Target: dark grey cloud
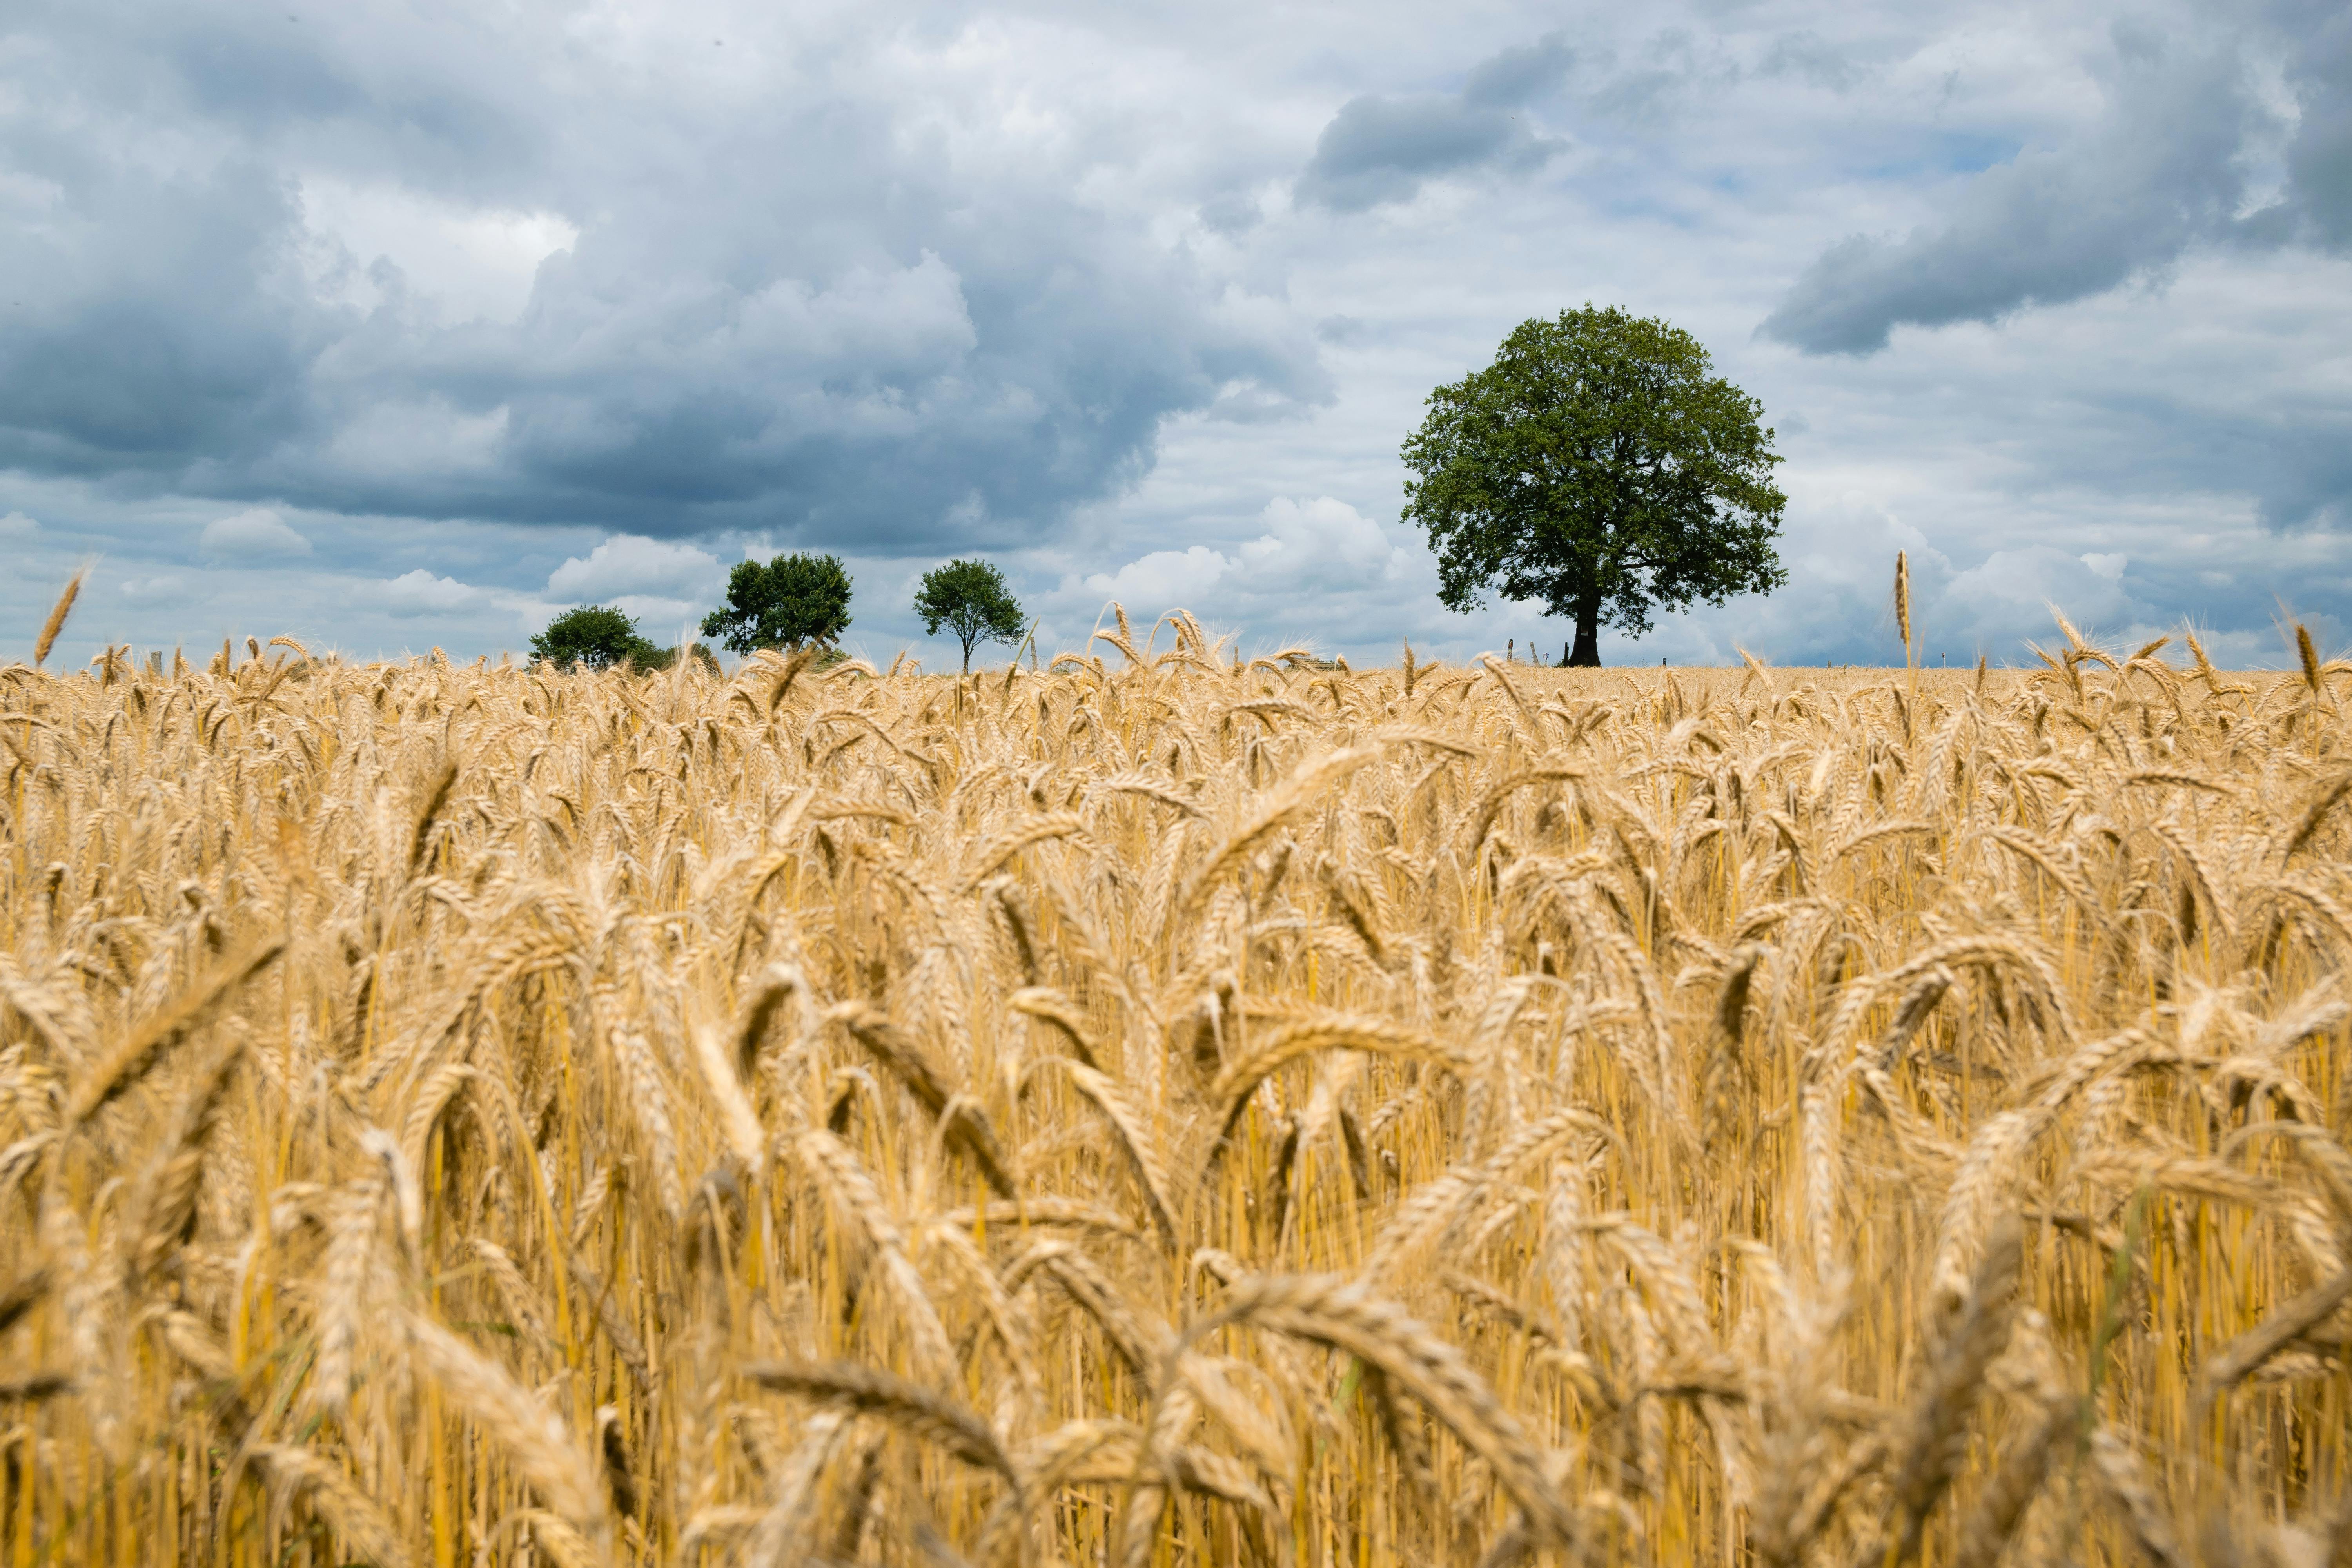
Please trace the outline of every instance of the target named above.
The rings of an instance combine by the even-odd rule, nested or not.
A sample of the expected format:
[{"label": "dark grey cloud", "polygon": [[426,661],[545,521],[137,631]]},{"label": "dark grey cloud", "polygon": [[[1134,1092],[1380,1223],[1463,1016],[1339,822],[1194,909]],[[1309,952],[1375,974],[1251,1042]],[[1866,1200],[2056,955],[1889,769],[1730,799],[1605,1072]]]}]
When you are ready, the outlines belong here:
[{"label": "dark grey cloud", "polygon": [[1298,202],[1345,213],[1361,212],[1385,203],[1409,201],[1431,179],[1480,169],[1525,170],[1539,166],[1564,144],[1536,134],[1521,110],[1559,84],[1573,62],[1573,50],[1555,33],[1532,45],[1509,47],[1474,67],[1459,94],[1361,95],[1348,100],[1320,133],[1315,154],[1295,186]]},{"label": "dark grey cloud", "polygon": [[2288,206],[2299,228],[2338,254],[2352,249],[2352,14],[2331,5],[2313,16],[2291,16],[2290,24],[2308,22],[2307,44],[2294,53],[2288,78],[2298,94],[2300,113],[2296,132],[2286,156],[2290,183]]},{"label": "dark grey cloud", "polygon": [[1257,226],[1264,220],[1264,213],[1257,201],[1243,194],[1228,193],[1202,205],[1199,210],[1201,220],[1211,231],[1230,238],[1237,238]]},{"label": "dark grey cloud", "polygon": [[1799,30],[1776,37],[1759,71],[1768,78],[1794,75],[1813,88],[1841,93],[1854,86],[1864,77],[1862,68],[1848,56],[1826,43],[1815,31]]},{"label": "dark grey cloud", "polygon": [[2089,146],[2028,151],[1967,181],[1944,220],[1897,239],[1855,234],[1831,247],[1805,270],[1761,326],[1762,334],[1811,353],[1863,354],[1884,349],[1895,326],[1995,321],[2024,306],[2079,300],[2177,258],[2190,243],[2219,234],[2231,222],[2244,185],[2238,157],[2255,113],[2235,51],[2191,59],[2169,58],[2147,28],[2137,28],[2118,56],[2113,77],[2116,108]]},{"label": "dark grey cloud", "polygon": [[1575,62],[1575,53],[1563,33],[1552,32],[1531,44],[1506,48],[1471,68],[1460,95],[1465,104],[1513,110],[1534,101],[1558,89]]},{"label": "dark grey cloud", "polygon": [[[1031,163],[966,146],[939,104],[887,90],[892,39],[850,39],[795,55],[789,32],[772,39],[774,90],[753,93],[582,49],[565,12],[524,8],[494,37],[350,10],[305,23],[191,8],[100,41],[110,18],[53,11],[19,21],[0,112],[0,164],[43,193],[37,213],[0,205],[15,308],[0,315],[0,468],[142,489],[359,514],[599,524],[667,535],[753,528],[788,535],[856,533],[871,547],[1032,542],[1147,471],[1168,417],[1293,417],[1331,395],[1311,327],[1264,310],[1150,229],[1143,213],[1082,187],[1091,149]],[[521,309],[485,318],[436,300],[414,268],[537,225],[568,229],[564,244],[522,260]],[[392,249],[375,256],[320,226],[330,197],[360,208]]]}]

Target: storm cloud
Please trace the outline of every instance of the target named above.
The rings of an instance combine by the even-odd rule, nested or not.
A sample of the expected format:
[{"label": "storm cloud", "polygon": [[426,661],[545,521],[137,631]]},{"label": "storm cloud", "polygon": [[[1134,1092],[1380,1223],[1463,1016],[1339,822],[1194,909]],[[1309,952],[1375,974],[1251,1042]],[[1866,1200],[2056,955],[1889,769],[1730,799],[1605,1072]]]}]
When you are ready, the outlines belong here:
[{"label": "storm cloud", "polygon": [[1313,158],[1297,184],[1298,201],[1344,213],[1361,212],[1381,203],[1409,201],[1431,178],[1480,169],[1528,172],[1542,165],[1562,144],[1534,132],[1518,110],[1559,85],[1575,58],[1560,35],[1554,33],[1531,45],[1507,49],[1474,67],[1459,92],[1358,96],[1348,100],[1320,133]]},{"label": "storm cloud", "polygon": [[[559,7],[524,8],[505,47],[562,67],[520,76],[427,65],[434,34],[455,47],[468,28],[453,18],[412,36],[369,10],[304,17],[185,12],[152,31],[60,10],[25,35],[40,52],[0,133],[24,203],[10,273],[19,300],[0,323],[0,463],[36,476],[94,476],[168,491],[418,517],[602,523],[667,534],[757,525],[792,534],[851,529],[873,543],[1022,542],[1147,468],[1160,421],[1239,399],[1254,412],[1309,410],[1330,395],[1310,329],[1252,307],[1246,290],[1205,276],[1117,202],[1085,193],[1077,149],[975,131],[918,93],[941,61],[894,58],[889,38],[833,38],[816,61],[787,47],[745,72],[735,61],[780,42],[751,33],[650,79],[622,39],[595,37]],[[82,48],[106,58],[103,71],[76,68]]]},{"label": "storm cloud", "polygon": [[[2295,9],[2273,27],[2224,32],[2119,18],[2109,26],[2109,45],[2084,63],[2102,110],[2077,135],[2031,147],[1961,183],[1937,220],[1899,237],[1853,234],[1827,248],[1797,280],[1759,329],[1768,336],[1811,353],[1871,353],[1885,348],[1895,327],[1993,321],[2029,306],[2067,303],[2159,272],[2197,244],[2259,245],[2310,238],[2336,250],[2352,243],[2352,17]],[[2281,187],[2251,203],[2250,180],[2272,162],[2283,164]],[[2286,60],[2277,84],[2290,90],[2265,102],[2263,66],[2274,51]]]}]

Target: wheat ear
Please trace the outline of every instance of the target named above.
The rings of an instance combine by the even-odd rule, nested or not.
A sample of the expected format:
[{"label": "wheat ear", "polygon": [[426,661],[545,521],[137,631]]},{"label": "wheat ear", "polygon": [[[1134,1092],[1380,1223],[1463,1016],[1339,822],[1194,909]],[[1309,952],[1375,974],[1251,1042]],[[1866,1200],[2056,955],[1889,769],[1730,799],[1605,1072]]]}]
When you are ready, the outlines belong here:
[{"label": "wheat ear", "polygon": [[418,1086],[402,1127],[401,1151],[407,1168],[415,1172],[424,1170],[432,1131],[467,1081],[478,1076],[476,1069],[465,1062],[450,1062],[435,1070]]},{"label": "wheat ear", "polygon": [[[719,1113],[719,1120],[730,1151],[748,1175],[756,1176],[763,1170],[768,1139],[738,1072],[738,1064],[745,1058],[740,1053],[732,1057],[716,1027],[706,1026],[693,1029],[692,1036],[698,1065]],[[759,1030],[752,1029],[748,1036],[756,1041]],[[789,986],[779,989],[779,995],[789,993]]]},{"label": "wheat ear", "polygon": [[1911,616],[1910,575],[1907,562],[1907,552],[1898,551],[1895,577],[1894,595],[1895,612],[1902,640],[1908,658],[1913,639]]},{"label": "wheat ear", "polygon": [[631,1326],[623,1301],[616,1301],[607,1283],[576,1253],[566,1258],[569,1273],[593,1308],[618,1359],[628,1369],[640,1393],[650,1396],[656,1388],[653,1368],[641,1340]]},{"label": "wheat ear", "polygon": [[2286,1345],[2330,1316],[2347,1300],[2352,1300],[2352,1268],[2343,1268],[2332,1278],[2312,1287],[2284,1303],[2258,1327],[2238,1337],[2207,1364],[2199,1381],[2194,1402],[2200,1409],[2249,1375]]},{"label": "wheat ear", "polygon": [[2329,812],[2352,791],[2352,771],[2347,771],[2315,790],[2288,838],[2281,857],[2282,861],[2289,860],[2310,841]]},{"label": "wheat ear", "polygon": [[0,1291],[0,1332],[4,1332],[47,1295],[54,1278],[47,1268],[37,1268],[20,1276]]},{"label": "wheat ear", "polygon": [[1050,1026],[1066,1040],[1084,1066],[1099,1071],[1103,1065],[1101,1053],[1091,1039],[1070,998],[1058,989],[1033,984],[1014,992],[1005,999],[1008,1008]]},{"label": "wheat ear", "polygon": [[67,1127],[78,1126],[140,1080],[166,1054],[194,1030],[203,1026],[233,991],[262,971],[283,952],[286,943],[278,938],[247,949],[224,965],[207,984],[184,993],[180,999],[152,1017],[86,1077],[71,1099],[65,1119]]},{"label": "wheat ear", "polygon": [[667,1093],[649,1039],[635,1022],[614,1016],[604,1030],[629,1112],[644,1131],[662,1211],[675,1223],[683,1217],[685,1194]]},{"label": "wheat ear", "polygon": [[997,1500],[982,1521],[971,1558],[976,1568],[1009,1568],[1021,1560],[1024,1529],[1034,1507],[1049,1505],[1062,1488],[1083,1476],[1100,1480],[1122,1479],[1132,1471],[1135,1448],[1142,1435],[1131,1422],[1115,1419],[1080,1419],[1068,1422],[1023,1446],[1011,1456],[1022,1485]]},{"label": "wheat ear", "polygon": [[844,1023],[854,1038],[894,1075],[936,1120],[955,1090],[953,1081],[932,1060],[910,1033],[873,1005],[860,1000],[838,1004],[824,1014],[825,1020]]},{"label": "wheat ear", "polygon": [[1473,1066],[1464,1052],[1443,1044],[1425,1032],[1374,1016],[1319,1013],[1280,1026],[1254,1045],[1248,1055],[1226,1066],[1210,1088],[1211,1098],[1223,1104],[1215,1147],[1222,1148],[1257,1086],[1289,1062],[1328,1049],[1351,1049],[1403,1059],[1433,1063],[1462,1075]]},{"label": "wheat ear", "polygon": [[484,1237],[470,1237],[470,1247],[518,1329],[537,1341],[546,1340],[548,1317],[539,1292],[533,1288],[506,1249]]},{"label": "wheat ear", "polygon": [[341,1413],[350,1396],[353,1381],[353,1363],[366,1332],[365,1305],[375,1283],[377,1241],[387,1183],[385,1167],[374,1163],[366,1174],[336,1189],[328,1206],[328,1236],[317,1314],[317,1355],[310,1383],[311,1400],[329,1413]]},{"label": "wheat ear", "polygon": [[[492,1535],[492,1541],[511,1527],[528,1528],[530,1552],[542,1552],[559,1568],[610,1568],[610,1557],[586,1535],[559,1515],[545,1509],[529,1508],[516,1510],[501,1518]],[[528,1554],[521,1559],[526,1562],[532,1560]]]},{"label": "wheat ear", "polygon": [[410,1312],[403,1324],[416,1363],[425,1374],[512,1456],[522,1476],[558,1516],[593,1540],[602,1538],[607,1516],[596,1470],[559,1416],[525,1390],[503,1368],[439,1325]]},{"label": "wheat ear", "polygon": [[1017,1489],[1020,1479],[1013,1464],[986,1424],[968,1409],[887,1371],[847,1361],[818,1364],[762,1363],[744,1367],[744,1376],[763,1388],[807,1396],[878,1416],[948,1451],[967,1464],[994,1471]]},{"label": "wheat ear", "polygon": [[1983,1485],[1959,1534],[1959,1547],[1953,1560],[1954,1568],[1993,1568],[2047,1476],[2047,1458],[2056,1437],[2068,1426],[2072,1411],[2066,1404],[2051,1399],[2042,1404],[2027,1432],[2009,1448],[2000,1469]]},{"label": "wheat ear", "polygon": [[954,1357],[943,1326],[922,1279],[905,1253],[905,1236],[890,1214],[878,1188],[852,1149],[827,1131],[813,1128],[803,1132],[792,1146],[798,1162],[824,1192],[835,1215],[849,1221],[847,1227],[861,1239],[890,1286],[915,1352],[930,1372],[944,1378],[954,1367]]},{"label": "wheat ear", "polygon": [[1266,800],[1257,815],[1213,853],[1176,901],[1171,921],[1181,924],[1195,916],[1218,880],[1293,816],[1313,804],[1326,789],[1335,785],[1379,756],[1378,747],[1360,746],[1331,752],[1297,768]]},{"label": "wheat ear", "polygon": [[799,1428],[799,1440],[788,1455],[761,1457],[751,1447],[751,1411],[738,1408],[736,1427],[757,1472],[771,1481],[769,1500],[754,1528],[745,1560],[751,1563],[781,1565],[803,1561],[821,1499],[817,1483],[854,1424],[850,1412],[837,1408],[820,1411]]},{"label": "wheat ear", "polygon": [[1150,1219],[1168,1248],[1179,1247],[1172,1205],[1168,1195],[1168,1176],[1149,1139],[1139,1112],[1112,1079],[1089,1066],[1067,1058],[1049,1058],[1042,1061],[1056,1062],[1083,1097],[1094,1105],[1109,1125],[1144,1194]]},{"label": "wheat ear", "polygon": [[412,876],[424,862],[433,828],[456,784],[458,769],[453,758],[444,762],[425,794],[424,801],[414,824],[407,857],[407,866]]},{"label": "wheat ear", "polygon": [[2103,1425],[2090,1436],[2092,1468],[2110,1499],[2121,1510],[2138,1546],[2161,1568],[2188,1568],[2189,1563],[2139,1456],[2129,1441]]},{"label": "wheat ear", "polygon": [[258,1445],[249,1454],[287,1496],[301,1498],[340,1537],[348,1554],[383,1568],[407,1568],[412,1560],[396,1525],[383,1508],[358,1486],[342,1468],[310,1448],[287,1445]]},{"label": "wheat ear", "polygon": [[1164,1324],[1146,1322],[1093,1259],[1068,1243],[1051,1240],[1036,1243],[1004,1269],[1004,1287],[1009,1291],[1017,1290],[1031,1273],[1044,1272],[1103,1330],[1105,1337],[1139,1378],[1150,1378],[1172,1337]]},{"label": "wheat ear", "polygon": [[1360,1285],[1334,1276],[1258,1277],[1243,1280],[1233,1288],[1217,1311],[1192,1325],[1178,1344],[1181,1351],[1219,1327],[1247,1324],[1309,1341],[1358,1356],[1411,1395],[1492,1469],[1498,1483],[1546,1539],[1569,1542],[1579,1533],[1576,1514],[1547,1475],[1543,1456],[1457,1349]]},{"label": "wheat ear", "polygon": [[1507,775],[1486,791],[1472,814],[1463,842],[1474,853],[1484,842],[1507,798],[1517,790],[1532,784],[1553,782],[1573,782],[1589,777],[1587,769],[1558,765],[1520,770]]},{"label": "wheat ear", "polygon": [[1941,1333],[1941,1343],[1931,1347],[1932,1360],[1900,1421],[1893,1489],[1896,1522],[1886,1561],[1890,1566],[1909,1561],[1918,1551],[1926,1521],[1965,1458],[1968,1420],[1981,1392],[1986,1371],[2006,1338],[2010,1309],[2021,1260],[2022,1228],[2014,1216],[2005,1216],[1991,1234],[1973,1278],[1969,1298]]},{"label": "wheat ear", "polygon": [[732,1061],[739,1079],[752,1079],[760,1047],[777,1012],[795,992],[804,990],[804,983],[798,970],[789,963],[771,963],[760,973],[730,1030]]},{"label": "wheat ear", "polygon": [[35,644],[34,663],[37,668],[43,664],[59,635],[77,599],[86,575],[84,571],[77,571],[68,580],[39,631]]},{"label": "wheat ear", "polygon": [[186,1240],[194,1228],[196,1194],[210,1136],[219,1119],[221,1098],[246,1047],[241,1037],[215,1055],[173,1115],[151,1167],[133,1234],[137,1239],[131,1258],[140,1274],[152,1273]]}]

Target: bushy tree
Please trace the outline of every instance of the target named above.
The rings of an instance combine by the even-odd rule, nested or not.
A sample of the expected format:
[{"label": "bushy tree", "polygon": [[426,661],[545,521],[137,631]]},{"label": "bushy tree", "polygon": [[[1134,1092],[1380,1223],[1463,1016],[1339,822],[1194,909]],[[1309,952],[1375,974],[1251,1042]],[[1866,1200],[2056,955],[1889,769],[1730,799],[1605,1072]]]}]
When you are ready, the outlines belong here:
[{"label": "bushy tree", "polygon": [[638,633],[635,620],[616,606],[585,605],[562,612],[530,641],[534,658],[553,662],[566,669],[576,665],[599,670],[629,660],[640,668],[657,668],[664,652]]},{"label": "bushy tree", "polygon": [[796,647],[812,641],[830,647],[852,623],[848,611],[853,583],[839,559],[830,554],[780,554],[765,564],[748,560],[736,565],[729,575],[727,604],[706,617],[701,627],[705,637],[719,639],[731,651],[746,653],[763,647]]},{"label": "bushy tree", "polygon": [[1598,666],[1597,629],[1608,624],[1637,636],[1648,629],[1652,607],[1679,611],[1696,599],[1718,605],[1731,594],[1770,591],[1787,581],[1773,544],[1787,498],[1771,484],[1773,431],[1760,426],[1761,405],[1711,372],[1709,354],[1692,336],[1664,322],[1589,306],[1550,321],[1529,320],[1508,335],[1491,367],[1433,392],[1425,422],[1403,445],[1408,519],[1426,529],[1439,558],[1442,603],[1461,613],[1479,607],[1490,585],[1511,600],[1543,599],[1548,613],[1574,618],[1570,666]]},{"label": "bushy tree", "polygon": [[934,569],[924,577],[914,601],[914,608],[924,620],[926,635],[936,635],[943,625],[961,641],[964,672],[968,674],[972,647],[987,639],[1017,644],[1026,631],[1023,610],[1010,592],[999,569],[984,561],[957,559]]}]

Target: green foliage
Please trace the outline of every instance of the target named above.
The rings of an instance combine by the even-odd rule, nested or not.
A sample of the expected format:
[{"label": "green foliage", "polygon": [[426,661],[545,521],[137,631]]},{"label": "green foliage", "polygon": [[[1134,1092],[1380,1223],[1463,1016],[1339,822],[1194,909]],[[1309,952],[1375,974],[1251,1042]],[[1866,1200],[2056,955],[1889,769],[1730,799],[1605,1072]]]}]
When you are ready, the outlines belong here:
[{"label": "green foliage", "polygon": [[601,670],[627,659],[639,668],[656,668],[665,652],[638,634],[635,620],[616,606],[587,605],[571,609],[555,617],[543,631],[530,639],[533,658],[551,661],[567,669],[576,665]]},{"label": "green foliage", "polygon": [[[533,658],[555,662],[561,668],[608,668],[626,661],[631,668],[645,673],[672,668],[678,656],[678,648],[658,647],[639,634],[634,619],[616,607],[591,605],[576,607],[557,616],[544,631],[530,639]],[[690,652],[710,673],[719,673],[718,661],[706,646],[694,645]]]},{"label": "green foliage", "polygon": [[764,565],[749,560],[735,565],[730,575],[726,605],[708,616],[701,626],[704,636],[720,640],[731,651],[747,653],[761,647],[795,647],[811,641],[831,646],[849,627],[852,581],[839,559],[829,554],[797,553],[777,556]]},{"label": "green foliage", "polygon": [[968,673],[972,647],[984,639],[1018,644],[1027,628],[1022,608],[1010,592],[999,569],[984,561],[957,559],[936,568],[925,575],[914,601],[914,608],[923,619],[927,635],[936,635],[943,625],[962,643],[964,670]]},{"label": "green foliage", "polygon": [[1403,444],[1408,519],[1425,529],[1440,559],[1442,603],[1462,613],[1479,607],[1489,586],[1511,600],[1543,599],[1548,613],[1574,616],[1577,644],[1570,663],[1598,665],[1597,628],[1609,624],[1638,637],[1649,628],[1652,607],[1678,611],[1696,599],[1718,605],[1731,594],[1770,591],[1787,581],[1774,547],[1786,497],[1771,485],[1773,432],[1760,426],[1761,404],[1713,375],[1707,352],[1690,335],[1662,321],[1589,306],[1550,321],[1530,320],[1509,333],[1491,367],[1432,392],[1426,420]]}]

